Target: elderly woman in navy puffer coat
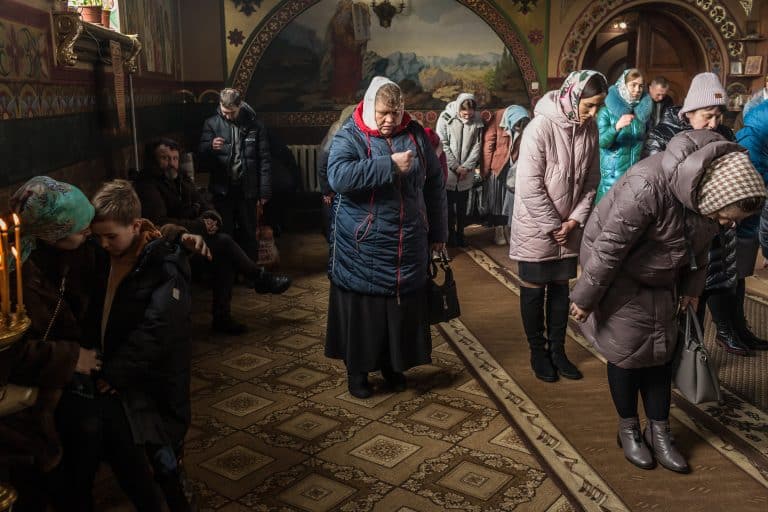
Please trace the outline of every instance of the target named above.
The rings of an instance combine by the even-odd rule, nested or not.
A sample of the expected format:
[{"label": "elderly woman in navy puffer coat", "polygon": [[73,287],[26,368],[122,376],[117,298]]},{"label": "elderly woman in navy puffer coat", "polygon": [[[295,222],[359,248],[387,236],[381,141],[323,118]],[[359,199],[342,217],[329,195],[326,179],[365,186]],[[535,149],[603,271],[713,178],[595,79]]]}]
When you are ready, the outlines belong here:
[{"label": "elderly woman in navy puffer coat", "polygon": [[328,357],[344,360],[347,368],[349,393],[355,397],[366,398],[372,395],[367,373],[380,369],[389,388],[395,391],[404,391],[406,383],[403,372],[411,367],[431,362],[431,342],[426,299],[430,250],[443,251],[447,237],[446,216],[446,199],[441,166],[421,126],[405,112],[402,92],[397,84],[383,77],[375,77],[352,116],[334,137],[329,156],[328,179],[331,189],[336,192],[332,206],[334,214],[330,235],[329,277],[331,281],[325,353]]}]

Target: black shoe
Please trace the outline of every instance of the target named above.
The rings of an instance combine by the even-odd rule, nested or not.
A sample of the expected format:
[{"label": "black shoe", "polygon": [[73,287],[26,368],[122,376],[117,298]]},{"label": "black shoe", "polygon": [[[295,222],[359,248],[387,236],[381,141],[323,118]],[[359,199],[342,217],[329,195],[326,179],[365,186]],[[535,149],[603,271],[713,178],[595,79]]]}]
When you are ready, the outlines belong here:
[{"label": "black shoe", "polygon": [[373,393],[368,380],[368,375],[365,371],[361,373],[348,373],[347,377],[348,379],[348,390],[351,395],[357,398],[364,399],[371,397]]},{"label": "black shoe", "polygon": [[531,366],[536,377],[541,380],[547,382],[554,382],[558,380],[558,373],[551,361],[549,351],[541,348],[534,348],[532,345],[531,350]]},{"label": "black shoe", "polygon": [[249,331],[246,325],[235,320],[230,315],[225,317],[217,318],[213,319],[212,328],[214,332],[230,335],[241,335]]},{"label": "black shoe", "polygon": [[564,342],[554,341],[550,341],[550,351],[552,363],[562,377],[574,380],[578,380],[583,378],[583,375],[577,367],[567,358],[564,348]]},{"label": "black shoe", "polygon": [[382,374],[385,380],[387,385],[392,391],[397,392],[404,392],[407,386],[406,379],[403,373],[389,370],[382,370]]},{"label": "black shoe", "polygon": [[280,294],[286,291],[291,286],[291,278],[282,274],[273,274],[264,270],[256,280],[254,286],[254,290],[258,293],[264,294],[268,293],[275,294]]},{"label": "black shoe", "polygon": [[745,356],[749,356],[751,353],[749,349],[740,338],[730,324],[716,324],[716,341],[728,352],[736,355]]},{"label": "black shoe", "polygon": [[743,328],[738,330],[738,336],[745,346],[752,350],[763,351],[768,350],[768,340],[760,338],[753,333],[745,320]]}]

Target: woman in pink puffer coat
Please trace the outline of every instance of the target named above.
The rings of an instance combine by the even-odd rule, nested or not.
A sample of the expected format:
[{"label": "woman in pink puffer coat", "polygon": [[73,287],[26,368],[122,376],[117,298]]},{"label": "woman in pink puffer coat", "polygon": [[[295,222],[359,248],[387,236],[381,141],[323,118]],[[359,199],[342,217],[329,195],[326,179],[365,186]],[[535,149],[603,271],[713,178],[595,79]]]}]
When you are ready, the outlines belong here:
[{"label": "woman in pink puffer coat", "polygon": [[[531,352],[531,365],[536,377],[547,382],[557,381],[558,374],[571,379],[580,379],[583,375],[566,357],[564,347],[568,316],[569,296],[568,279],[575,277],[582,229],[590,213],[600,176],[598,153],[598,131],[594,119],[606,96],[608,87],[605,77],[597,71],[572,71],[559,91],[549,91],[536,105],[533,119],[523,133],[517,169],[515,198],[510,238],[510,258],[517,261],[522,285],[520,290],[521,316]],[[545,335],[545,304],[547,326]]]}]

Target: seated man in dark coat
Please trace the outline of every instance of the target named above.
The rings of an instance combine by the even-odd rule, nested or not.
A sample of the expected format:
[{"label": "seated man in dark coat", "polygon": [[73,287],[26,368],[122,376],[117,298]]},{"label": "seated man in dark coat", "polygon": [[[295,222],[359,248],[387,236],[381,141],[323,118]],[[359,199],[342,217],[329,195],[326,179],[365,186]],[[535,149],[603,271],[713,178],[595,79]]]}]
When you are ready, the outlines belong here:
[{"label": "seated man in dark coat", "polygon": [[221,217],[197,190],[190,178],[179,171],[179,145],[171,139],[157,139],[148,143],[145,150],[145,169],[138,177],[135,187],[142,204],[142,216],[160,225],[171,222],[184,227],[192,233],[203,236],[213,255],[213,301],[212,306],[213,322],[212,326],[215,331],[235,335],[246,332],[246,326],[232,318],[230,311],[233,284],[237,271],[255,282],[254,289],[260,293],[282,293],[290,286],[291,280],[288,276],[269,273],[255,263],[229,235],[221,231]]}]

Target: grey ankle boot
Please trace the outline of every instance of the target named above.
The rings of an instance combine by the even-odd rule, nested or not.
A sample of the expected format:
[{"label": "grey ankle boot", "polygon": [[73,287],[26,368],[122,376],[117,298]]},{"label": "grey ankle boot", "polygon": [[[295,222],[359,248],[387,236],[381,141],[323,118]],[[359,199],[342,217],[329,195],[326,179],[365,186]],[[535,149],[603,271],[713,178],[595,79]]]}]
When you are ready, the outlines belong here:
[{"label": "grey ankle boot", "polygon": [[644,469],[651,469],[655,467],[655,462],[650,450],[643,440],[641,433],[639,420],[636,416],[632,418],[621,418],[619,421],[619,427],[617,437],[617,443],[624,451],[625,458],[637,467]]},{"label": "grey ankle boot", "polygon": [[686,460],[675,447],[671,435],[669,421],[659,421],[649,420],[648,425],[644,432],[644,437],[646,442],[653,452],[654,455],[659,464],[668,469],[680,473],[690,473],[690,468]]}]

